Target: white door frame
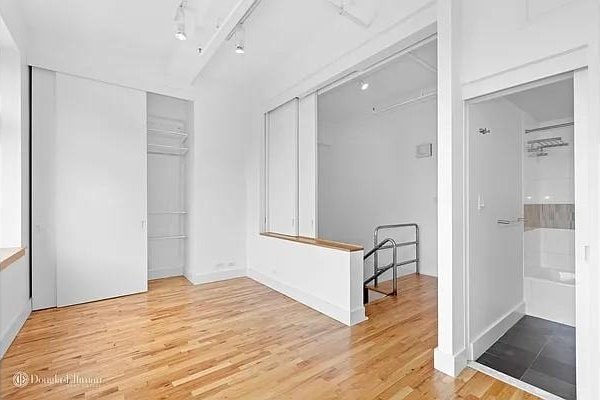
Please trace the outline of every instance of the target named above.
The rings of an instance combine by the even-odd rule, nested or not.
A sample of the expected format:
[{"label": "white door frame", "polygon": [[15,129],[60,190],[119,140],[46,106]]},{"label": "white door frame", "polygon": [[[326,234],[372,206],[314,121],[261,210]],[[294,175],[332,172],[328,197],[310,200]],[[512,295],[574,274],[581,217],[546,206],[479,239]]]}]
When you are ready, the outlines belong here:
[{"label": "white door frame", "polygon": [[469,110],[472,105],[561,80],[572,78],[574,82],[575,126],[574,142],[575,160],[575,174],[574,172],[576,223],[575,227],[576,269],[576,340],[577,398],[588,398],[594,371],[593,358],[593,313],[594,308],[592,292],[595,287],[591,275],[588,260],[591,241],[589,221],[599,207],[590,201],[589,183],[599,175],[590,162],[591,157],[598,157],[598,153],[592,145],[589,129],[589,96],[588,69],[584,67],[557,75],[547,77],[530,82],[470,98],[465,100],[465,122],[464,133],[465,157],[464,185],[465,215],[464,220],[465,240],[465,329],[467,352],[467,359],[472,360],[470,329],[469,307],[470,299],[469,273],[470,269],[469,248],[470,188]]}]

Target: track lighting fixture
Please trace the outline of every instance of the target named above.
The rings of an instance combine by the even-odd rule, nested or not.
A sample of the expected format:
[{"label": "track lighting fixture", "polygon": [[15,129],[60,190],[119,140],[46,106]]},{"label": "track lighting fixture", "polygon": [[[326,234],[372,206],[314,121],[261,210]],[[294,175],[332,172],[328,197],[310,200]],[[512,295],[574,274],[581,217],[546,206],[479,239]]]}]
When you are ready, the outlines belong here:
[{"label": "track lighting fixture", "polygon": [[369,83],[363,80],[360,80],[360,89],[363,91],[367,90],[369,87]]},{"label": "track lighting fixture", "polygon": [[177,9],[175,17],[175,37],[179,40],[183,41],[187,39],[185,27],[185,15],[184,4],[183,0],[180,4]]},{"label": "track lighting fixture", "polygon": [[235,37],[235,52],[238,54],[244,54],[245,52],[245,30],[243,24],[241,24],[236,28]]}]

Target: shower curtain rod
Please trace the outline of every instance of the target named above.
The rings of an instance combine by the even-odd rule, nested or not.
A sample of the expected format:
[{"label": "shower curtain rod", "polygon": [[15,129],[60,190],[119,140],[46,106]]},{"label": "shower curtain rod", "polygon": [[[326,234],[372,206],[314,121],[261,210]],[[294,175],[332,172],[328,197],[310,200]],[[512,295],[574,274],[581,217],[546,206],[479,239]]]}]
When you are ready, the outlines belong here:
[{"label": "shower curtain rod", "polygon": [[554,129],[563,127],[572,126],[574,125],[574,122],[568,122],[570,123],[565,123],[553,125],[530,129],[525,130],[525,133],[529,133]]}]

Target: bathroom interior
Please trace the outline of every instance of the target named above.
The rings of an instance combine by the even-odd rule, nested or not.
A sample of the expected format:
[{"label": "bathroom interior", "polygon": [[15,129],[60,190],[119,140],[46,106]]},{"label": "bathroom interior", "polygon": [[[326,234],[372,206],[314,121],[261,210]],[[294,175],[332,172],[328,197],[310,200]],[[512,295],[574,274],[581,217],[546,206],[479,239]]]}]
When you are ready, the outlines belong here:
[{"label": "bathroom interior", "polygon": [[[470,275],[470,337],[481,340],[472,340],[474,365],[489,369],[519,381],[545,398],[576,399],[575,352],[575,269],[574,94],[572,77],[562,77],[549,83],[511,92],[473,105],[470,110],[470,123],[475,124],[470,131],[470,164],[479,171],[471,172],[473,206],[470,210],[472,244],[494,254],[487,246],[493,246],[498,252],[498,260],[484,260],[477,249],[471,250]],[[497,340],[485,343],[486,326],[493,326],[505,333]],[[473,319],[486,320],[481,312],[489,312],[491,318],[478,325]],[[503,320],[501,309],[513,311]]]}]

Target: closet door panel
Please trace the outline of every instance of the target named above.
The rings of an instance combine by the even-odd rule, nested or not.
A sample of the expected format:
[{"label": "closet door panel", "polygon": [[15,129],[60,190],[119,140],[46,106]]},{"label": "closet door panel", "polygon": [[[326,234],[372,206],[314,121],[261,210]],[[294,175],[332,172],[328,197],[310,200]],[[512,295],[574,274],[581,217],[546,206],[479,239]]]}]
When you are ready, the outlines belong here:
[{"label": "closet door panel", "polygon": [[57,306],[56,291],[56,267],[54,205],[54,172],[56,151],[55,140],[55,72],[32,67],[31,129],[32,173],[31,179],[32,199],[31,207],[32,217],[32,240],[31,251],[32,273],[32,309],[37,310]]},{"label": "closet door panel", "polygon": [[56,116],[55,199],[57,287],[57,306],[63,306],[147,291],[147,241],[145,224],[147,209],[146,148],[146,101],[144,92],[61,74],[56,74]]},{"label": "closet door panel", "polygon": [[267,114],[267,175],[267,192],[266,196],[267,204],[267,231],[290,235],[298,235],[298,229],[297,219],[298,211],[298,100],[294,99]]},{"label": "closet door panel", "polygon": [[299,100],[299,119],[298,158],[299,172],[298,170],[299,182],[299,236],[316,237],[316,200],[317,174],[316,170],[317,164],[317,94],[313,93]]}]

